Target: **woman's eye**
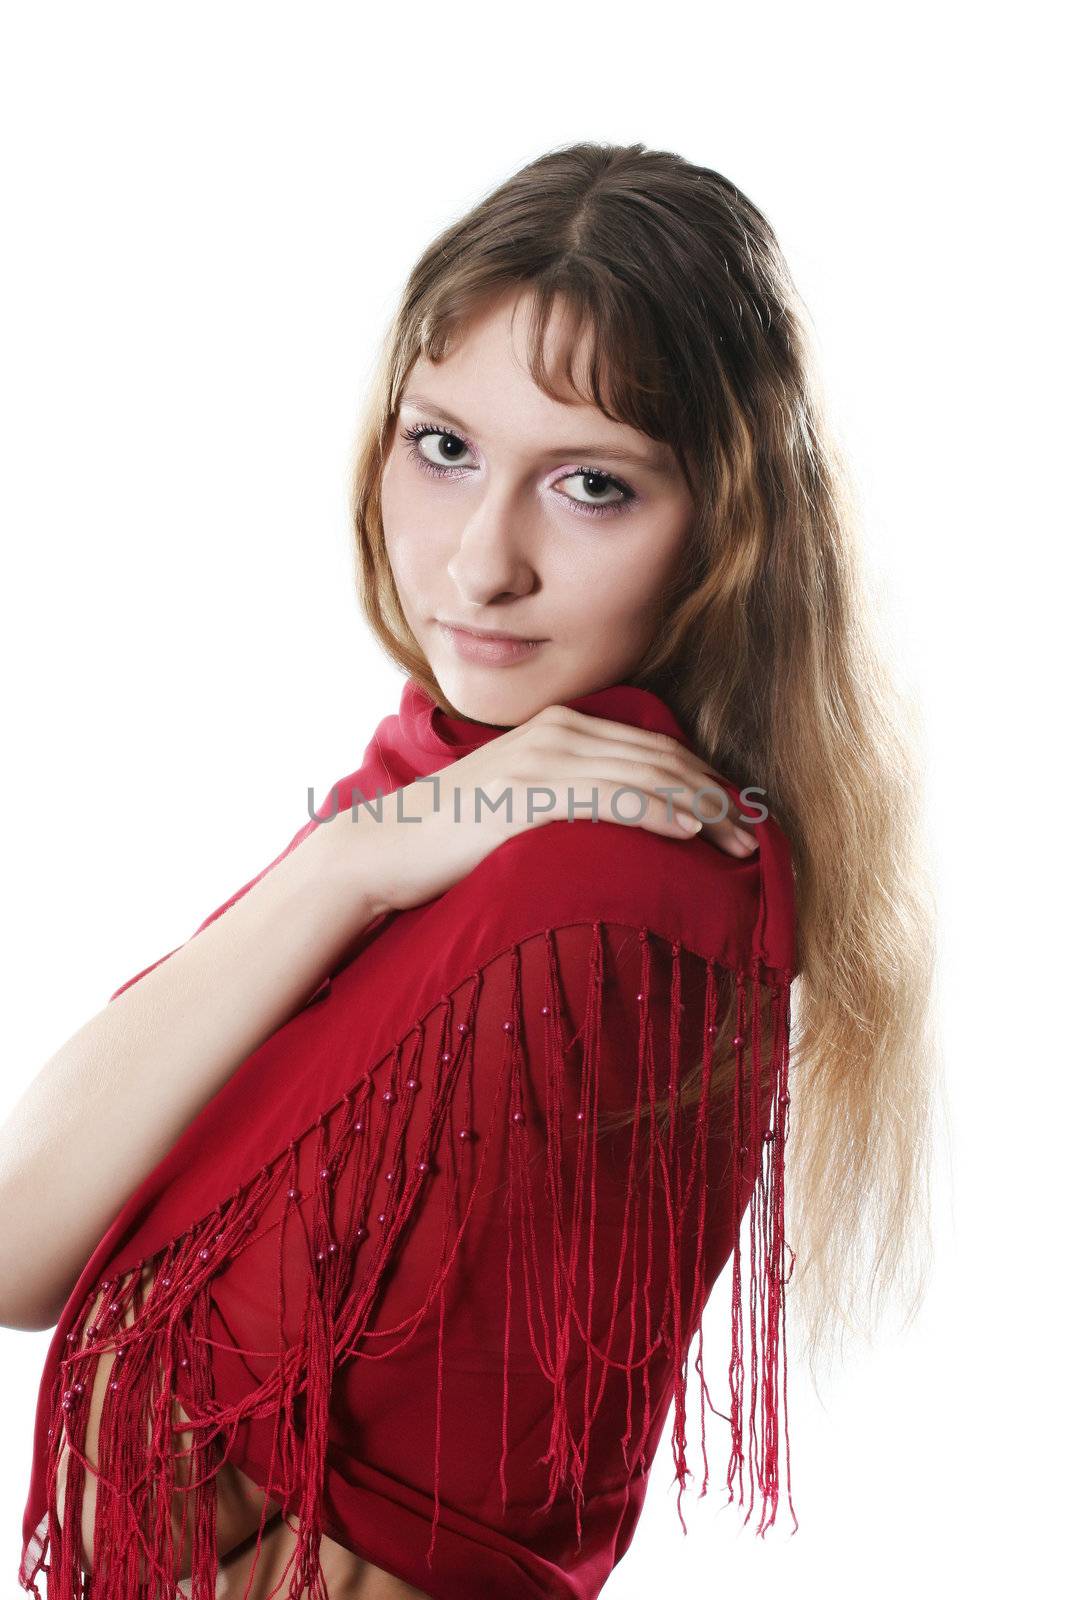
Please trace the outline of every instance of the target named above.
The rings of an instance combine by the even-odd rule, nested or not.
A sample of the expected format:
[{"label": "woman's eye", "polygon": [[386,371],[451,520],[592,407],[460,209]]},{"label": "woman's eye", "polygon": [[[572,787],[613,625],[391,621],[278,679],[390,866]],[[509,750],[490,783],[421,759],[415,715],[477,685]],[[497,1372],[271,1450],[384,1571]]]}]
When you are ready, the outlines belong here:
[{"label": "woman's eye", "polygon": [[[587,467],[575,470],[558,479],[552,487],[583,515],[605,515],[629,509],[637,497],[635,492],[620,480],[597,469]],[[417,424],[403,430],[402,434],[413,461],[422,470],[438,477],[446,477],[467,471],[470,464],[462,458],[471,452],[467,442],[450,429],[438,425]],[[579,493],[564,491],[559,486],[577,480]]]},{"label": "woman's eye", "polygon": [[413,452],[432,466],[439,468],[463,464],[462,458],[469,448],[459,436],[445,430],[424,428],[408,429],[405,436],[413,446]]},{"label": "woman's eye", "polygon": [[[592,507],[619,505],[625,503],[630,497],[627,491],[613,479],[602,473],[586,470],[567,475],[559,480],[557,486],[576,480],[584,492],[590,495],[590,499],[578,499],[577,504]],[[614,499],[605,498],[608,495],[617,495]],[[567,498],[575,498],[569,494]]]}]

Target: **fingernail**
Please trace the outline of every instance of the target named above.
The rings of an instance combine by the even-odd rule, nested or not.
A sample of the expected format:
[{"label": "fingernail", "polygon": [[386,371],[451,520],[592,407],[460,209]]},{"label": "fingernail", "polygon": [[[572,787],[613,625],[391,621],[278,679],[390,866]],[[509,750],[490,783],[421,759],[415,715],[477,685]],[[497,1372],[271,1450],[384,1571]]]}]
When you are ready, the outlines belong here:
[{"label": "fingernail", "polygon": [[739,826],[735,825],[735,836],[748,852],[758,847],[758,842],[754,835]]}]

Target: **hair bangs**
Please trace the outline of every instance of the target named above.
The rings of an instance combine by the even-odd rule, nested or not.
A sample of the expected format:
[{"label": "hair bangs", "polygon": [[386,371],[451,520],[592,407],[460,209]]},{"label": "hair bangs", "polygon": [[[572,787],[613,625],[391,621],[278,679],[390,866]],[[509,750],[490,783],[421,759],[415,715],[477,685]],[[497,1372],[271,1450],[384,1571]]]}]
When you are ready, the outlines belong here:
[{"label": "hair bangs", "polygon": [[612,422],[627,426],[672,448],[691,490],[694,485],[687,463],[686,425],[677,402],[677,386],[669,383],[670,355],[656,340],[653,320],[643,310],[636,294],[589,262],[571,255],[541,275],[482,284],[479,288],[442,281],[438,298],[424,310],[418,321],[418,340],[394,386],[394,410],[408,373],[419,357],[437,365],[454,351],[472,320],[498,302],[512,297],[511,332],[524,301],[530,309],[526,335],[525,364],[531,379],[547,397],[565,405],[591,404]]}]

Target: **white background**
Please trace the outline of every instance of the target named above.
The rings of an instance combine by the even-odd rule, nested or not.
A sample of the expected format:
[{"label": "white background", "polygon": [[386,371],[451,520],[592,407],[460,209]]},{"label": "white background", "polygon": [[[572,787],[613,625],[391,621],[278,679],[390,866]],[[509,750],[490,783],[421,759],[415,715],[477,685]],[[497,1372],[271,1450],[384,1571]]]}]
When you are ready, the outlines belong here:
[{"label": "white background", "polygon": [[[786,1510],[764,1542],[719,1503],[729,1441],[711,1433],[712,1489],[674,1509],[668,1427],[634,1545],[604,1592],[617,1600],[660,1594],[835,1595],[1049,1592],[1062,1399],[1061,988],[1064,949],[1055,914],[1063,629],[1061,168],[1053,165],[1055,65],[1044,6],[902,5],[480,5],[460,7],[201,4],[8,7],[2,29],[2,527],[4,1023],[0,1120],[48,1058],[126,977],[185,939],[206,913],[274,856],[306,817],[306,792],[356,768],[373,727],[398,701],[401,678],[366,635],[355,604],[345,497],[354,423],[375,352],[407,271],[430,237],[523,162],[580,137],[669,148],[732,177],[771,218],[815,324],[824,380],[863,495],[868,563],[923,714],[943,946],[941,988],[950,1126],[939,1165],[935,1272],[921,1319],[902,1336],[892,1326],[816,1396],[798,1355],[790,1371],[796,1537]],[[14,1596],[38,1377],[51,1335],[0,1330],[0,1594]],[[729,1285],[719,1281],[706,1326],[722,1326]],[[699,1486],[699,1425],[688,1431]]]}]

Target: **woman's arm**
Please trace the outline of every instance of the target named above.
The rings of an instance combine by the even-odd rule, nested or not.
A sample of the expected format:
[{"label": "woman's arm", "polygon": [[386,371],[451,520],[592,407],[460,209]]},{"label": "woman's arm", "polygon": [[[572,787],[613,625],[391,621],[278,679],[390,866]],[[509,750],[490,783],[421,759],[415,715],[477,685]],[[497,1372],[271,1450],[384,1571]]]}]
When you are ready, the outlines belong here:
[{"label": "woman's arm", "polygon": [[116,997],[77,1031],[41,1069],[0,1129],[0,1324],[32,1331],[53,1326],[88,1257],[123,1204],[237,1067],[302,1005],[363,931],[388,909],[369,887],[367,852],[374,849],[374,836],[338,822],[316,828],[224,913]]},{"label": "woman's arm", "polygon": [[[372,920],[442,895],[506,839],[555,819],[556,809],[525,815],[528,785],[583,807],[598,804],[606,822],[616,790],[646,790],[648,809],[636,825],[671,838],[688,837],[686,799],[714,779],[708,767],[673,737],[552,705],[445,768],[438,787],[416,782],[389,795],[384,822],[320,825],[216,919],[97,1014],[45,1065],[0,1131],[0,1325],[37,1330],[54,1325],[83,1266],[119,1209],[238,1066],[306,1000]],[[731,853],[745,855],[752,846],[731,815],[701,830]],[[513,790],[518,815],[479,817],[474,795],[479,789],[493,800]],[[683,797],[676,813],[665,795]]]}]

